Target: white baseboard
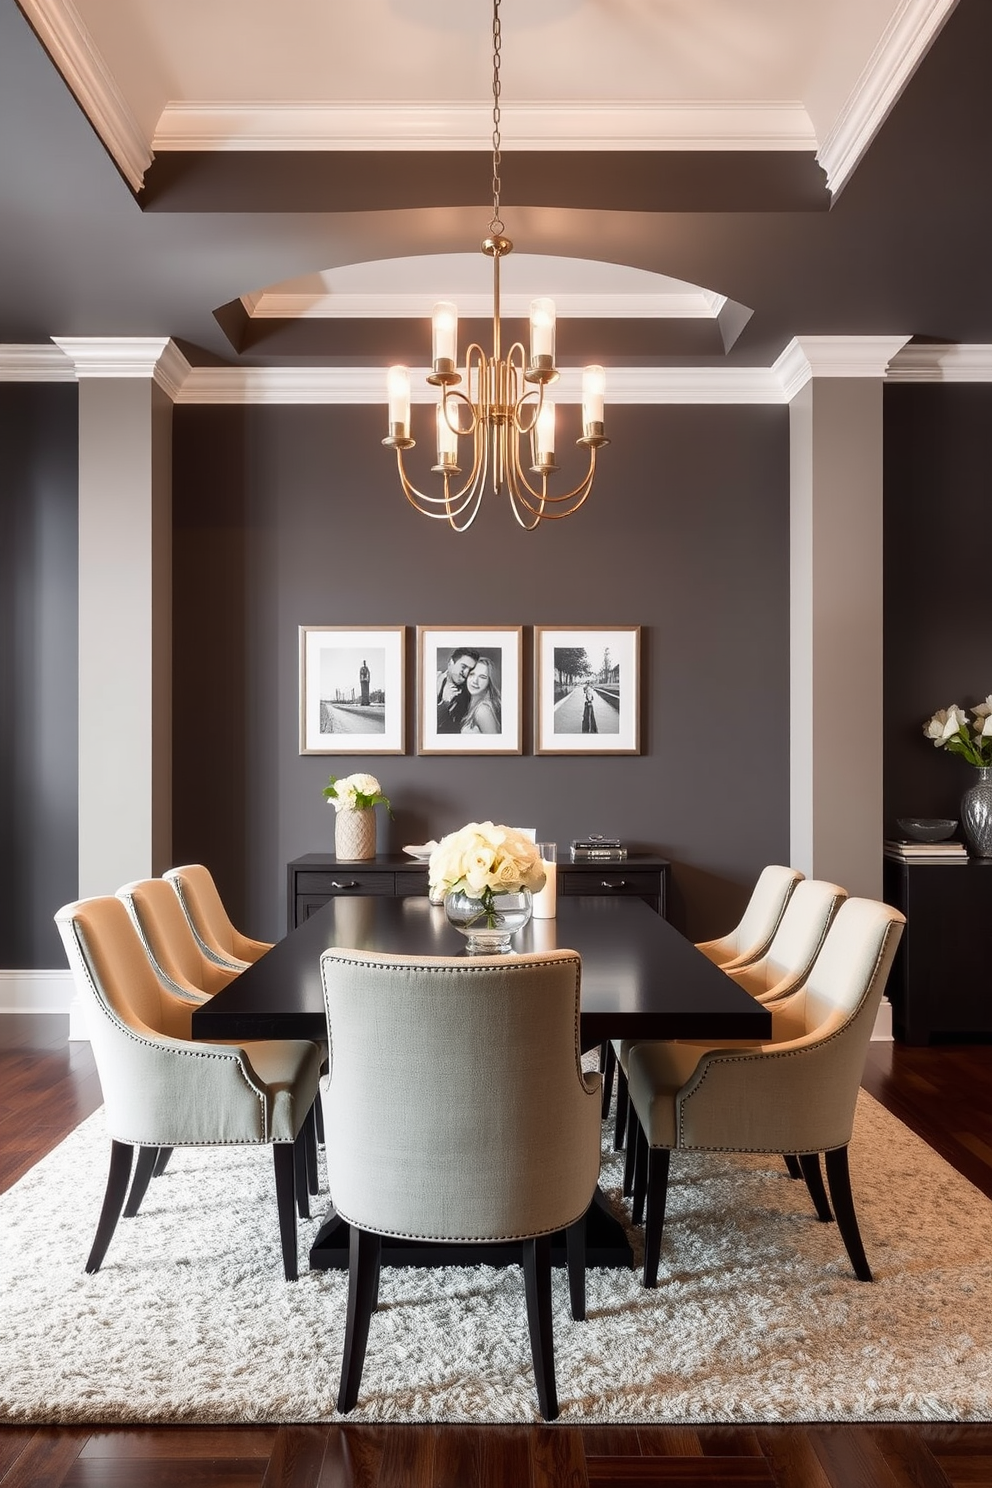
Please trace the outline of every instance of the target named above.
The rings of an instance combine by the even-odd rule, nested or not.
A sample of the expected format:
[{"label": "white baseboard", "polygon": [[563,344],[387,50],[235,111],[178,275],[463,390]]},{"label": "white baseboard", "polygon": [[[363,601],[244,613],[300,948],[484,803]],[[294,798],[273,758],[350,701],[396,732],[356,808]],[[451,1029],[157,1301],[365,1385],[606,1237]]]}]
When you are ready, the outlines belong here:
[{"label": "white baseboard", "polygon": [[7,1013],[32,1012],[68,1014],[76,996],[72,972],[67,968],[63,970],[0,970],[0,1012]]},{"label": "white baseboard", "polygon": [[892,1006],[887,997],[883,997],[878,1009],[872,1035],[872,1041],[893,1041],[893,1031]]}]

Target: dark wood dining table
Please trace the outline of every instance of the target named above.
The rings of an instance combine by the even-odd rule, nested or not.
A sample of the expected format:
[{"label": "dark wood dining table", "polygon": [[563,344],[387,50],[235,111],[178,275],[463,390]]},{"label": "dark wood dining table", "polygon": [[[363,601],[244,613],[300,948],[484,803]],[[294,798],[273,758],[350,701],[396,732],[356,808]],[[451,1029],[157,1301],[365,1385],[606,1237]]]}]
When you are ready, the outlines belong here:
[{"label": "dark wood dining table", "polygon": [[[564,948],[577,950],[582,960],[580,1034],[583,1051],[595,1048],[606,1040],[634,1038],[743,1039],[758,1041],[771,1035],[771,1014],[709,961],[667,921],[639,900],[585,896],[559,899],[556,919],[534,920],[514,938],[514,949],[522,952]],[[448,924],[442,907],[432,906],[426,897],[390,898],[332,898],[223,990],[192,1012],[192,1037],[205,1041],[326,1037],[320,966],[320,953],[331,946],[428,956],[464,954],[464,939]],[[515,1247],[471,1246],[463,1257],[450,1255],[448,1247],[425,1247],[397,1241],[383,1247],[383,1264],[438,1264],[443,1251],[445,1264],[506,1264]],[[623,1230],[600,1197],[590,1214],[586,1256],[590,1265],[631,1265],[632,1255]],[[310,1252],[311,1269],[348,1266],[347,1226],[330,1210]]]}]

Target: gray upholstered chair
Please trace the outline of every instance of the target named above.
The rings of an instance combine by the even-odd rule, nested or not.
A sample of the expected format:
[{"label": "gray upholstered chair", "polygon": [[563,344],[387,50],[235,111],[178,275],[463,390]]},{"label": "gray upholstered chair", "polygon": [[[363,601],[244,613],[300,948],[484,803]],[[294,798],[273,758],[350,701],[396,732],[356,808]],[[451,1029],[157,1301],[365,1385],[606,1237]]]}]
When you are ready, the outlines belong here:
[{"label": "gray upholstered chair", "polygon": [[741,967],[724,968],[729,976],[762,1003],[772,1002],[793,992],[805,982],[821,949],[829,927],[840,906],[847,897],[846,891],[838,885],[823,880],[804,880],[796,884],[790,895],[769,947],[761,958]]},{"label": "gray upholstered chair", "polygon": [[547,1420],[558,1415],[552,1339],[550,1247],[552,1233],[566,1230],[572,1317],[584,1318],[584,1216],[596,1189],[600,1160],[600,1076],[582,1074],[578,1042],[580,962],[575,952],[557,951],[516,956],[430,959],[336,949],[325,951],[321,959],[332,1072],[320,1082],[326,1126],[335,1135],[326,1152],[330,1192],[336,1211],[351,1225],[349,1295],[338,1409],[347,1413],[357,1402],[372,1313],[377,1303],[381,1235],[428,1241],[521,1242],[532,1352],[540,1409]]},{"label": "gray upholstered chair", "polygon": [[181,997],[199,1002],[221,990],[246,968],[242,964],[222,966],[208,957],[197,941],[173,887],[162,879],[144,879],[125,884],[117,892],[136,928],[152,965],[166,988]]},{"label": "gray upholstered chair", "polygon": [[246,936],[236,929],[229,918],[211,873],[203,864],[190,864],[171,869],[162,876],[170,883],[178,898],[202,953],[219,966],[241,970],[258,960],[271,947],[271,943],[256,940]]},{"label": "gray upholstered chair", "polygon": [[727,970],[745,965],[763,956],[770,944],[794,887],[805,876],[794,868],[770,864],[763,869],[756,882],[747,906],[738,925],[724,936],[697,944],[697,948],[716,964]]},{"label": "gray upholstered chair", "polygon": [[851,1189],[847,1156],[859,1087],[876,1013],[905,920],[897,910],[874,900],[853,898],[841,904],[805,985],[790,996],[772,1004],[773,1040],[767,1044],[743,1048],[679,1042],[634,1043],[628,1061],[629,1097],[638,1120],[634,1186],[634,1219],[640,1221],[646,1190],[645,1285],[656,1286],[671,1150],[796,1154],[819,1172],[819,1154],[824,1153],[830,1194],[842,1238],[858,1279],[873,1279],[860,1236]]},{"label": "gray upholstered chair", "polygon": [[[318,1092],[320,1055],[316,1045],[306,1041],[252,1041],[239,1045],[193,1042],[189,1033],[193,1003],[168,991],[156,975],[126,909],[118,898],[107,896],[65,905],[55,916],[78,991],[84,1003],[111,1139],[110,1171],[103,1207],[85,1270],[98,1271],[122,1213],[136,1214],[159,1152],[180,1146],[271,1144],[285,1279],[295,1281],[298,1267],[296,1209],[306,1212],[305,1151],[300,1135]],[[138,1171],[125,1207],[135,1148],[139,1151]]]}]

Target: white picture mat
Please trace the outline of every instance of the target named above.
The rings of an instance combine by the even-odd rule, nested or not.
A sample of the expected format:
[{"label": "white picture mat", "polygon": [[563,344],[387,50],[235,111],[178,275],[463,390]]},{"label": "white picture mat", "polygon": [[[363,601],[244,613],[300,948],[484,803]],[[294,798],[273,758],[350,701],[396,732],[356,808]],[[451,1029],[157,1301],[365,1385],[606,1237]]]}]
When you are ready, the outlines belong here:
[{"label": "white picture mat", "polygon": [[[300,754],[404,753],[404,627],[344,627],[300,626]],[[353,726],[346,732],[322,732],[321,701],[340,693],[356,692],[360,687],[360,671],[363,661],[368,665],[370,697],[381,691],[386,697],[380,718],[375,717],[375,708],[364,714],[351,700],[343,703],[342,713]]]},{"label": "white picture mat", "polygon": [[[474,754],[521,753],[521,683],[522,627],[423,627],[418,627],[418,677],[419,753]],[[437,702],[438,675],[446,669],[450,655],[460,646],[498,659],[501,722],[499,734],[449,734],[439,732]]]},{"label": "white picture mat", "polygon": [[[615,754],[639,752],[640,670],[640,627],[535,627],[536,753]],[[578,697],[555,698],[556,651],[565,649],[586,651],[594,680],[602,668],[607,650],[612,667],[619,670],[618,684],[602,689],[617,695],[616,717],[608,716],[608,731],[584,732],[581,726]]]}]

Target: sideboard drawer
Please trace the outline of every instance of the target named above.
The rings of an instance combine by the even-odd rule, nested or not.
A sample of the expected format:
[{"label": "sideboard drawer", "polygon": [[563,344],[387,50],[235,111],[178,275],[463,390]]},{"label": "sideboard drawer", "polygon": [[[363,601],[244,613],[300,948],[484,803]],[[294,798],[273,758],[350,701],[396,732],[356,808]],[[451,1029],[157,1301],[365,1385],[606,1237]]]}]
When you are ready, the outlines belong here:
[{"label": "sideboard drawer", "polygon": [[296,892],[300,895],[323,895],[325,899],[347,894],[381,897],[393,897],[396,891],[395,874],[387,871],[371,871],[359,868],[353,870],[346,865],[339,870],[332,872],[300,872],[296,879]]},{"label": "sideboard drawer", "polygon": [[564,895],[614,894],[628,896],[657,896],[659,892],[659,872],[653,871],[625,870],[622,864],[614,865],[604,864],[591,872],[587,869],[579,873],[568,871],[570,865],[559,865],[558,890]]}]

